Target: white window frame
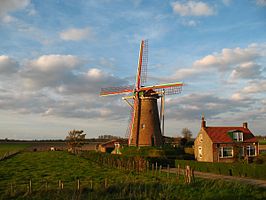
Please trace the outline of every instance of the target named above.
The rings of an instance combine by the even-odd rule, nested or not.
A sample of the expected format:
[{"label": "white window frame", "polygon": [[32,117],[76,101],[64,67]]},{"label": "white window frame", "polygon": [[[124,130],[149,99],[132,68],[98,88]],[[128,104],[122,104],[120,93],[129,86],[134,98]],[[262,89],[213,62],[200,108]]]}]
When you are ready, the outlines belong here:
[{"label": "white window frame", "polygon": [[[250,145],[246,147],[246,150],[247,156],[252,157],[256,156],[257,154],[256,150],[256,146],[254,145]],[[251,153],[251,147],[254,148],[254,155],[249,154]]]},{"label": "white window frame", "polygon": [[239,132],[233,132],[233,139],[234,141],[238,141],[239,143],[239,141],[243,141],[243,132],[237,131]]},{"label": "white window frame", "polygon": [[[220,147],[219,150],[219,158],[232,158],[234,154],[233,149],[233,147],[231,146],[227,146],[225,147]],[[229,149],[230,147],[231,151],[231,155],[228,156],[224,155],[224,149]]]}]

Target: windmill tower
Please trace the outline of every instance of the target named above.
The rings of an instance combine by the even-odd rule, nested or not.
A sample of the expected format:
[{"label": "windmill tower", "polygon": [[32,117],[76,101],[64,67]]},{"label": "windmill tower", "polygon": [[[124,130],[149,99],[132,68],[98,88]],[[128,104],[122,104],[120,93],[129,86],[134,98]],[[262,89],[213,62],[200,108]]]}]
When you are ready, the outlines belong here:
[{"label": "windmill tower", "polygon": [[[135,86],[128,86],[116,87],[102,88],[100,95],[105,96],[121,94],[126,93],[132,93],[132,95],[122,98],[131,106],[131,113],[129,126],[128,133],[128,144],[131,146],[161,146],[163,143],[162,131],[164,128],[164,95],[169,94],[176,94],[180,93],[183,85],[183,83],[179,82],[164,84],[149,86],[143,86],[146,82],[147,76],[148,50],[148,44],[147,40],[143,41],[142,39],[140,47],[138,66]],[[159,113],[158,109],[157,100],[161,97],[161,108]],[[128,100],[133,99],[133,104]]]}]

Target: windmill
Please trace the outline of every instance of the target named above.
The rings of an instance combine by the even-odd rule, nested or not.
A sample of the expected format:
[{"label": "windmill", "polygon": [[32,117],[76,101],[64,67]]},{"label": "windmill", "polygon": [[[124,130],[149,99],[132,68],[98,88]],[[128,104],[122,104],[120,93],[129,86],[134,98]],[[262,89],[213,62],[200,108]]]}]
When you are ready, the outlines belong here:
[{"label": "windmill", "polygon": [[[102,88],[100,95],[103,96],[115,95],[127,93],[131,93],[133,94],[122,98],[131,106],[131,113],[128,131],[128,142],[129,146],[160,146],[163,144],[163,140],[162,131],[164,132],[164,96],[167,95],[176,94],[180,93],[182,88],[183,84],[182,82],[178,82],[163,84],[148,86],[143,86],[146,82],[147,78],[148,50],[148,40],[142,40],[140,46],[137,74],[136,75],[136,81],[135,86],[128,86],[114,87]],[[160,114],[158,110],[157,100],[161,97],[161,103]],[[131,98],[133,102],[129,102]]]}]

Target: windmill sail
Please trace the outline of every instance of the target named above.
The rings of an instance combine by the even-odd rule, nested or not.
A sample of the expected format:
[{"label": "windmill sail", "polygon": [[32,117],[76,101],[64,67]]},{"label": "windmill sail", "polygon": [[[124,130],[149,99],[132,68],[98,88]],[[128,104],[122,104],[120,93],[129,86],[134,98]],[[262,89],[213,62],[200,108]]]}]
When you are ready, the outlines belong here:
[{"label": "windmill sail", "polygon": [[181,93],[182,89],[182,86],[185,85],[181,82],[174,82],[175,83],[158,84],[160,85],[146,86],[141,88],[140,91],[142,91],[153,90],[157,92],[162,92],[163,90],[164,94],[170,95],[173,94],[177,94]]},{"label": "windmill sail", "polygon": [[126,93],[130,93],[134,91],[134,86],[132,85],[128,85],[130,86],[125,86],[113,87],[101,88],[100,96],[116,95],[119,94]]},{"label": "windmill sail", "polygon": [[[121,94],[126,93],[132,93],[132,96],[122,97],[129,105],[131,109],[129,120],[129,125],[127,129],[128,143],[131,146],[161,146],[163,142],[162,130],[164,134],[164,94],[176,94],[180,93],[183,85],[183,83],[179,82],[163,84],[148,86],[143,86],[146,82],[147,78],[148,52],[148,40],[142,40],[140,46],[139,58],[138,63],[135,86],[108,87],[101,90],[101,96],[105,96]],[[161,106],[160,115],[159,117],[157,101],[161,96]],[[133,99],[134,103],[129,102],[128,99]]]},{"label": "windmill sail", "polygon": [[147,73],[148,55],[148,40],[142,40],[140,46],[139,58],[138,65],[137,73],[136,78],[136,90],[139,90],[140,87],[146,83],[147,77]]}]

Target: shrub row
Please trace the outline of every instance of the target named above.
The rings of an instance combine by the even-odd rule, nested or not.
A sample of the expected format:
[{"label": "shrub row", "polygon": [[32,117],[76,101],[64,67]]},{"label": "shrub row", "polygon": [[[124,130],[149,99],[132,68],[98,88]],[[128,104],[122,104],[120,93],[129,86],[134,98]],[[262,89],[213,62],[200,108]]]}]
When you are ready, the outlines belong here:
[{"label": "shrub row", "polygon": [[189,165],[196,171],[206,172],[218,174],[234,176],[247,177],[253,178],[262,179],[266,180],[266,165],[264,164],[256,164],[236,163],[213,163],[201,162],[185,160],[176,160],[175,162],[176,168],[179,164],[183,169],[186,165]]}]

